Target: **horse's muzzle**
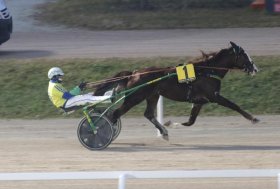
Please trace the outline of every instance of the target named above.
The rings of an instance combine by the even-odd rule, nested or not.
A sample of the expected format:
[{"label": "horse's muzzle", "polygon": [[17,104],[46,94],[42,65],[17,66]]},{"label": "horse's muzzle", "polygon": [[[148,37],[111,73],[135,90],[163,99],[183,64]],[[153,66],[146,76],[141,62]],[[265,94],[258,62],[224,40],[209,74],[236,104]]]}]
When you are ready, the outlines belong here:
[{"label": "horse's muzzle", "polygon": [[259,72],[259,70],[255,64],[253,62],[253,66],[252,64],[253,68],[250,74],[253,76],[258,72]]}]

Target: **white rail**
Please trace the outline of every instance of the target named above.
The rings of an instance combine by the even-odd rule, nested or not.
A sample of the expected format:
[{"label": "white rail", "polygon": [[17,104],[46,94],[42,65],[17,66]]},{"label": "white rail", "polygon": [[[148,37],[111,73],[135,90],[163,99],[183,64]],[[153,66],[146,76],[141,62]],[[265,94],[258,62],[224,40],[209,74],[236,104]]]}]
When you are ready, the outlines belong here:
[{"label": "white rail", "polygon": [[164,97],[160,96],[157,104],[157,118],[159,122],[159,123],[163,124],[164,121],[163,120],[164,113],[163,112],[163,98]]},{"label": "white rail", "polygon": [[[157,104],[157,119],[160,124],[164,124],[164,120],[163,119],[164,115],[163,104],[163,98],[164,97],[160,96]],[[157,129],[157,136],[161,136],[159,129],[158,131]]]},{"label": "white rail", "polygon": [[11,181],[50,180],[77,180],[110,179],[119,179],[119,189],[125,189],[126,179],[162,179],[167,178],[171,179],[176,178],[176,179],[185,178],[256,178],[275,177],[278,181],[278,189],[280,189],[280,169],[243,169],[241,170],[198,170],[186,171],[182,170],[174,171],[120,171],[88,172],[50,172],[40,173],[36,172],[24,173],[0,173],[0,181]]}]

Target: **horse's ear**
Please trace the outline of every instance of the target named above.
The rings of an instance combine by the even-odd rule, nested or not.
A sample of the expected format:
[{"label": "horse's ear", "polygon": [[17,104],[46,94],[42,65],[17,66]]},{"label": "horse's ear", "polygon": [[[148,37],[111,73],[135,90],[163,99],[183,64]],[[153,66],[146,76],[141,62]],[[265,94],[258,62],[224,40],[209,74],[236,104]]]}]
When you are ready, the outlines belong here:
[{"label": "horse's ear", "polygon": [[239,54],[240,50],[240,47],[234,43],[235,42],[230,41],[231,46],[232,46],[235,53],[235,54]]},{"label": "horse's ear", "polygon": [[207,59],[208,57],[208,56],[204,51],[200,50],[201,54],[202,54],[202,58]]}]

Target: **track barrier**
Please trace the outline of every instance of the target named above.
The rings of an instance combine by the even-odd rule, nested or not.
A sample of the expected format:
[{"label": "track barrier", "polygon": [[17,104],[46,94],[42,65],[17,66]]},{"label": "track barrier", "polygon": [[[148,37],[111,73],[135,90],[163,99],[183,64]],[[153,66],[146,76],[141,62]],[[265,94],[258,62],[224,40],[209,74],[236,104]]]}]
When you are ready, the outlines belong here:
[{"label": "track barrier", "polygon": [[126,189],[126,179],[171,179],[194,178],[268,178],[275,177],[278,182],[278,189],[280,189],[280,169],[242,169],[240,170],[193,170],[189,171],[185,170],[165,171],[111,171],[89,172],[44,172],[16,173],[0,173],[0,181],[24,181],[63,180],[75,180],[114,179],[119,179],[119,189]]},{"label": "track barrier", "polygon": [[[163,98],[164,97],[160,96],[157,104],[157,119],[159,123],[163,125],[164,123],[164,119],[163,121],[164,117],[163,102]],[[159,129],[158,131],[157,129],[157,136],[161,136]]]}]

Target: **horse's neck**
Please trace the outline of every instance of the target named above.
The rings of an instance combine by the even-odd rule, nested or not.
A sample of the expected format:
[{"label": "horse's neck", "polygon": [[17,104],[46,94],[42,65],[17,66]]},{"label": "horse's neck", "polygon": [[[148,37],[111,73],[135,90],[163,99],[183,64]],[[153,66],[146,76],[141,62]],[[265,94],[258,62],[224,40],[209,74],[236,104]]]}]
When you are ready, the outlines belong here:
[{"label": "horse's neck", "polygon": [[219,77],[223,78],[232,67],[232,60],[231,56],[228,51],[225,50],[219,54],[211,59],[207,61],[206,60],[206,64],[209,68],[210,66],[211,72],[212,72],[219,76]]}]

